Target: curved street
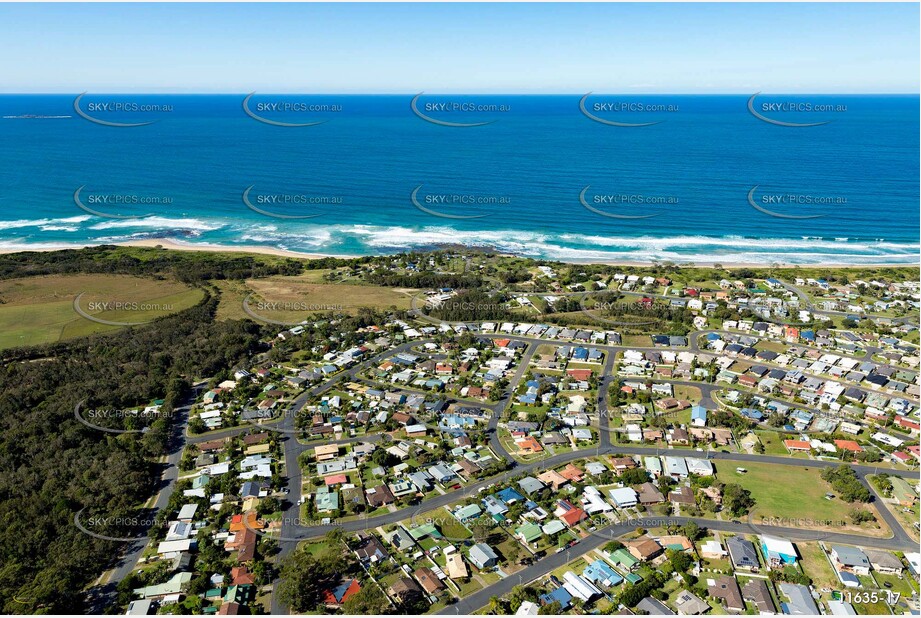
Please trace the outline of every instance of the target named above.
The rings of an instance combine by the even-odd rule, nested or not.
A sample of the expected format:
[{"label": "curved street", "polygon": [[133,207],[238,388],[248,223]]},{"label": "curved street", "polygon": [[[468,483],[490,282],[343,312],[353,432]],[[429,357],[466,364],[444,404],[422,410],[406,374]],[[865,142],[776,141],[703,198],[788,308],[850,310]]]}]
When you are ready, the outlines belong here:
[{"label": "curved street", "polygon": [[[456,492],[435,496],[415,505],[382,515],[361,518],[323,526],[300,526],[300,505],[289,497],[301,496],[302,475],[299,462],[302,454],[316,445],[299,442],[295,420],[310,401],[344,381],[371,382],[359,376],[365,369],[390,357],[433,340],[425,339],[404,343],[376,354],[299,395],[281,419],[260,423],[248,423],[196,436],[186,435],[189,405],[184,406],[172,440],[170,453],[163,477],[163,487],[156,497],[155,510],[165,507],[178,475],[178,463],[185,445],[230,437],[256,429],[280,433],[283,446],[288,495],[279,536],[279,561],[295,549],[299,541],[322,536],[337,526],[350,533],[396,523],[413,515],[447,506],[490,485],[587,457],[613,454],[626,455],[668,455],[697,457],[734,462],[755,462],[814,468],[836,467],[842,462],[707,450],[704,454],[695,450],[612,444],[607,395],[609,385],[620,377],[613,373],[616,353],[624,350],[661,351],[658,347],[582,343],[583,347],[605,350],[606,356],[599,379],[596,405],[599,440],[597,446],[557,454],[541,460],[528,463],[517,462],[508,452],[498,438],[498,426],[539,345],[554,342],[534,337],[478,332],[477,337],[514,339],[526,344],[515,373],[499,399],[493,402],[469,402],[470,406],[491,410],[486,430],[490,448],[496,456],[507,460],[512,467],[502,473],[466,485],[460,497]],[[635,528],[664,518],[642,518],[605,526],[565,552],[549,555],[523,570],[444,609],[441,613],[471,613],[486,604],[491,596],[502,596],[521,581],[530,581],[563,565],[571,559]],[[838,533],[823,534],[825,539],[883,549],[908,550],[917,546],[894,515],[883,505],[866,477],[879,471],[877,467],[851,464],[863,484],[869,487],[893,536],[885,539]],[[145,544],[138,542],[129,547],[104,584],[91,590],[94,607],[105,608],[114,598],[114,585],[135,568]],[[668,517],[669,521],[678,524],[689,521],[714,530],[750,533],[754,530],[750,524],[700,518]],[[704,408],[715,409],[719,406],[711,395],[722,388],[715,384],[685,380],[651,379],[700,389]],[[757,527],[792,539],[807,533],[800,529],[770,526]],[[687,350],[698,354],[700,337],[715,330],[700,330],[689,333]],[[323,441],[338,444],[380,441],[380,434]],[[883,468],[887,474],[916,479],[916,471]],[[272,595],[272,614],[288,613],[276,595]],[[424,392],[406,388],[406,392]]]}]

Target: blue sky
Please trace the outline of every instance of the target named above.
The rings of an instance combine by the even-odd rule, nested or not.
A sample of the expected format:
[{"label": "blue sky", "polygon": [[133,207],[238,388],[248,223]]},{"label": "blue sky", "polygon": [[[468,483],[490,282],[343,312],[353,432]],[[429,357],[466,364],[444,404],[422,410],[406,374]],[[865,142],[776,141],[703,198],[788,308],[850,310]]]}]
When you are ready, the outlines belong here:
[{"label": "blue sky", "polygon": [[193,92],[414,93],[418,92],[531,93],[631,92],[642,93],[917,93],[919,89],[919,5],[915,3],[637,4],[92,4],[0,4],[0,92]]}]

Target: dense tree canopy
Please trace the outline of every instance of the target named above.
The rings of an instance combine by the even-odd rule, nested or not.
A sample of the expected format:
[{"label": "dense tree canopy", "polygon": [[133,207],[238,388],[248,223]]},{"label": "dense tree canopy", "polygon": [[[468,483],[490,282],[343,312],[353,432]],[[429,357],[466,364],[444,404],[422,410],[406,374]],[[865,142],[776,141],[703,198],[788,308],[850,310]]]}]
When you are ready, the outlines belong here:
[{"label": "dense tree canopy", "polygon": [[848,502],[870,502],[871,496],[869,489],[862,484],[853,470],[846,465],[842,465],[835,468],[828,468],[824,470],[821,475],[824,480],[830,483],[835,490],[839,493],[842,499]]},{"label": "dense tree canopy", "polygon": [[[137,517],[139,507],[154,490],[159,471],[151,462],[163,452],[169,430],[171,408],[183,398],[192,378],[208,376],[259,351],[259,327],[251,322],[213,321],[217,300],[209,297],[194,307],[144,326],[65,342],[5,351],[0,359],[0,529],[0,602],[5,613],[53,612],[78,613],[84,609],[80,593],[123,548],[121,543],[97,539],[79,531],[74,524],[74,514],[84,508],[108,518]],[[162,397],[164,414],[154,419],[145,433],[107,434],[82,424],[75,418],[75,405],[118,410],[144,405]],[[110,418],[104,424],[118,427],[119,420]]]},{"label": "dense tree canopy", "polygon": [[248,256],[168,251],[153,249],[128,249],[106,244],[94,247],[50,252],[26,252],[0,255],[0,279],[54,274],[95,273],[138,275],[150,275],[156,273],[192,283],[210,280],[241,279],[274,275],[297,275],[304,271],[304,262],[296,260],[271,261],[255,256]]},{"label": "dense tree canopy", "polygon": [[[343,544],[331,543],[321,551],[313,553],[305,546],[301,546],[286,558],[281,567],[281,579],[278,585],[278,593],[282,601],[295,611],[301,613],[313,610],[323,601],[326,591],[335,588],[348,573],[357,572],[357,565],[351,553],[345,553]],[[354,603],[363,605],[374,601],[373,592],[368,592]],[[378,613],[383,607],[378,607],[371,613]],[[332,539],[327,539],[328,544]]]}]

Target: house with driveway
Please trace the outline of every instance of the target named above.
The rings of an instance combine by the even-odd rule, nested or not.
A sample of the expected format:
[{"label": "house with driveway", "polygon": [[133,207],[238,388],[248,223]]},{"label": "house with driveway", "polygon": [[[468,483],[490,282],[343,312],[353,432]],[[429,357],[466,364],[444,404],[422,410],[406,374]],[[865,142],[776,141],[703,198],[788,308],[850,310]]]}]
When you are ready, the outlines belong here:
[{"label": "house with driveway", "polygon": [[470,548],[468,557],[471,563],[481,570],[493,567],[497,565],[499,561],[498,556],[490,546],[485,543],[477,543]]}]

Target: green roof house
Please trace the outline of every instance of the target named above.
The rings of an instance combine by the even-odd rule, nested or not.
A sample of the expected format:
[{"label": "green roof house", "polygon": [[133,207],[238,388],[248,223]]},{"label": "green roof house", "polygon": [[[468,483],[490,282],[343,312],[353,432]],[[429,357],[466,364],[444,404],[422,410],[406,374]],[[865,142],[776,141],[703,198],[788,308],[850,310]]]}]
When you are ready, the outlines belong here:
[{"label": "green roof house", "polygon": [[479,516],[482,511],[478,504],[469,504],[454,511],[454,515],[459,521],[464,522]]},{"label": "green roof house", "polygon": [[611,559],[617,564],[630,570],[638,564],[638,560],[633,556],[625,548],[621,548],[611,553]]},{"label": "green roof house", "polygon": [[911,506],[917,498],[917,496],[907,481],[899,477],[890,477],[889,479],[892,485],[892,494],[901,506]]},{"label": "green roof house", "polygon": [[320,487],[315,494],[315,501],[317,512],[327,512],[337,510],[339,505],[338,496],[338,492],[329,490],[325,487]]},{"label": "green roof house", "polygon": [[543,534],[539,525],[535,523],[528,523],[518,527],[515,531],[515,535],[522,539],[527,543],[531,543],[541,538]]},{"label": "green roof house", "polygon": [[410,530],[409,532],[414,540],[419,540],[428,536],[430,536],[435,539],[442,538],[442,534],[438,530],[434,523],[426,523]]}]

